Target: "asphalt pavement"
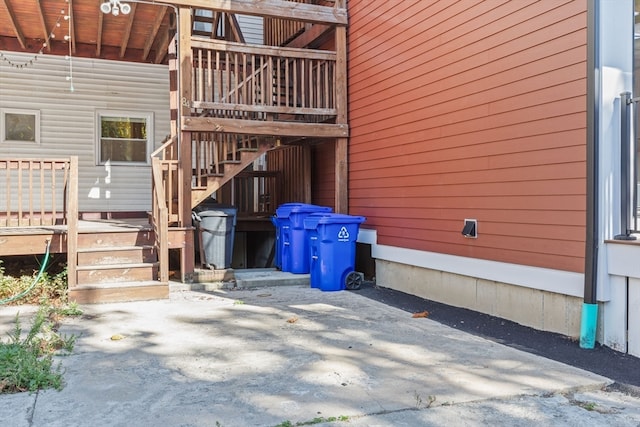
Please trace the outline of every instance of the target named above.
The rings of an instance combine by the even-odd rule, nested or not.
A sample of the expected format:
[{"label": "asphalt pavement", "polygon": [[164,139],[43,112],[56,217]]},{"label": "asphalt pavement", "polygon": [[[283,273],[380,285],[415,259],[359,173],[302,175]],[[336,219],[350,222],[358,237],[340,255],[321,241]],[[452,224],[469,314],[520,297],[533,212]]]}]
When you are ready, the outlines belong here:
[{"label": "asphalt pavement", "polygon": [[[427,317],[413,317],[411,310],[401,309],[362,292],[324,292],[301,285],[264,287],[237,290],[211,287],[197,291],[175,285],[169,300],[91,305],[83,306],[84,315],[64,321],[59,332],[78,337],[73,354],[58,358],[64,370],[65,386],[61,391],[49,390],[0,396],[0,426],[280,426],[311,425],[326,426],[438,426],[442,425],[575,426],[640,426],[640,400],[610,378],[449,326]],[[3,337],[11,328],[17,310],[28,324],[30,307],[4,307],[0,309],[0,333]]]}]

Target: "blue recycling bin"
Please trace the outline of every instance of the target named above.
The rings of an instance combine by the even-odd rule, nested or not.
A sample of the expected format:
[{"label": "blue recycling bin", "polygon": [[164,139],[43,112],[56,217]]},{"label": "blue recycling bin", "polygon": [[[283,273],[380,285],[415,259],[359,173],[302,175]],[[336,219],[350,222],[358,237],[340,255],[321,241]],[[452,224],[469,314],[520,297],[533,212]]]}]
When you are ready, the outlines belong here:
[{"label": "blue recycling bin", "polygon": [[323,291],[337,291],[345,289],[347,277],[355,268],[356,243],[360,224],[365,221],[365,217],[331,213],[333,214],[313,214],[306,217],[303,223],[308,233],[310,252],[310,283],[312,288],[318,288]]},{"label": "blue recycling bin", "polygon": [[280,229],[275,231],[279,236],[277,243],[279,247],[276,250],[276,259],[279,254],[282,271],[300,274],[304,274],[309,273],[309,248],[307,234],[304,225],[304,219],[309,215],[315,213],[327,213],[332,211],[333,208],[309,204],[299,203],[289,203],[279,206],[276,210],[276,222]]},{"label": "blue recycling bin", "polygon": [[279,269],[282,269],[281,252],[281,245],[280,240],[281,242],[280,231],[280,219],[276,216],[272,216],[271,221],[275,228],[275,253],[274,266]]}]

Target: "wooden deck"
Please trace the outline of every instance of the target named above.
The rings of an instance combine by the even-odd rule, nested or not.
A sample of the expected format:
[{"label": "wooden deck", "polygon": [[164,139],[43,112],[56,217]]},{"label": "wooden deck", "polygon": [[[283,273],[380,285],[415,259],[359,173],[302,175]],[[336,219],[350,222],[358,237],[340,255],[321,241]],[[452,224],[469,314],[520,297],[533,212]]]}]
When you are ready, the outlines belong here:
[{"label": "wooden deck", "polygon": [[[5,227],[0,227],[0,256],[42,254],[46,253],[46,241],[51,240],[50,252],[55,253],[66,253],[66,241],[67,225],[51,225],[49,226]],[[111,220],[78,220],[78,234],[84,234],[121,233],[126,232],[152,230],[147,219],[139,218]]]}]

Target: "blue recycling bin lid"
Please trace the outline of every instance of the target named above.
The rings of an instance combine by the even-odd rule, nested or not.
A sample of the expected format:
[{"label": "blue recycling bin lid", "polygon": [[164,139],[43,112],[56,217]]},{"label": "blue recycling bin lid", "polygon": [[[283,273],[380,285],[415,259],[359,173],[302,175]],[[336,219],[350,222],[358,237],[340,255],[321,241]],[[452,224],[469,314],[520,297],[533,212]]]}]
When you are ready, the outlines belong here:
[{"label": "blue recycling bin lid", "polygon": [[345,214],[327,213],[313,213],[305,218],[304,223],[305,229],[316,229],[319,224],[360,224],[364,222],[366,218],[362,216],[354,216]]},{"label": "blue recycling bin lid", "polygon": [[287,203],[279,206],[276,210],[276,214],[278,218],[288,218],[293,212],[294,214],[301,213],[331,212],[333,208],[329,207],[310,204],[297,203]]}]

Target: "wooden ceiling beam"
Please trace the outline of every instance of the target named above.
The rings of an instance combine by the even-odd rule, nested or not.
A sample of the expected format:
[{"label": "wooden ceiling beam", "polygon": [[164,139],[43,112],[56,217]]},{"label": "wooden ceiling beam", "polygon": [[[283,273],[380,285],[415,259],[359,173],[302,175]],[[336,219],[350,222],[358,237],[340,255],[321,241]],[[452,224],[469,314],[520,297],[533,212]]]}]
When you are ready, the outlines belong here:
[{"label": "wooden ceiling beam", "polygon": [[98,15],[98,21],[96,39],[96,57],[100,58],[101,54],[102,45],[103,27],[104,18],[104,14],[100,12]]},{"label": "wooden ceiling beam", "polygon": [[120,53],[120,58],[124,58],[129,41],[130,37],[131,31],[133,27],[137,5],[137,3],[130,3],[131,7],[131,11],[129,15],[127,25],[122,39]]},{"label": "wooden ceiling beam", "polygon": [[156,40],[158,33],[165,16],[168,10],[168,7],[160,7],[157,12],[152,30],[148,37],[143,50],[142,60],[146,61],[155,40]]},{"label": "wooden ceiling beam", "polygon": [[235,0],[231,1],[227,0],[155,0],[155,4],[169,4],[177,6],[189,7],[197,9],[205,9],[235,14],[239,14],[297,20],[299,21],[346,26],[348,23],[346,8],[338,8],[277,0]]},{"label": "wooden ceiling beam", "polygon": [[47,40],[46,47],[47,51],[50,52],[51,50],[50,43],[48,42],[50,33],[47,28],[44,13],[44,11],[42,7],[42,0],[36,0],[38,8],[39,18],[42,28],[43,34],[43,38],[46,42]]},{"label": "wooden ceiling beam", "polygon": [[77,45],[76,40],[75,21],[74,17],[74,13],[73,0],[68,0],[69,4],[69,8],[68,10],[69,16],[68,20],[69,36],[68,44],[69,42],[71,45],[71,49],[73,54],[77,54],[76,45]]},{"label": "wooden ceiling beam", "polygon": [[7,11],[11,25],[12,26],[20,44],[22,48],[26,50],[27,46],[25,38],[23,33],[18,23],[14,12],[10,4],[5,0],[0,0],[0,1],[4,6]]},{"label": "wooden ceiling beam", "polygon": [[155,57],[153,62],[156,64],[161,64],[166,56],[167,56],[168,52],[169,43],[170,43],[169,31],[164,31],[160,36],[156,48]]}]

